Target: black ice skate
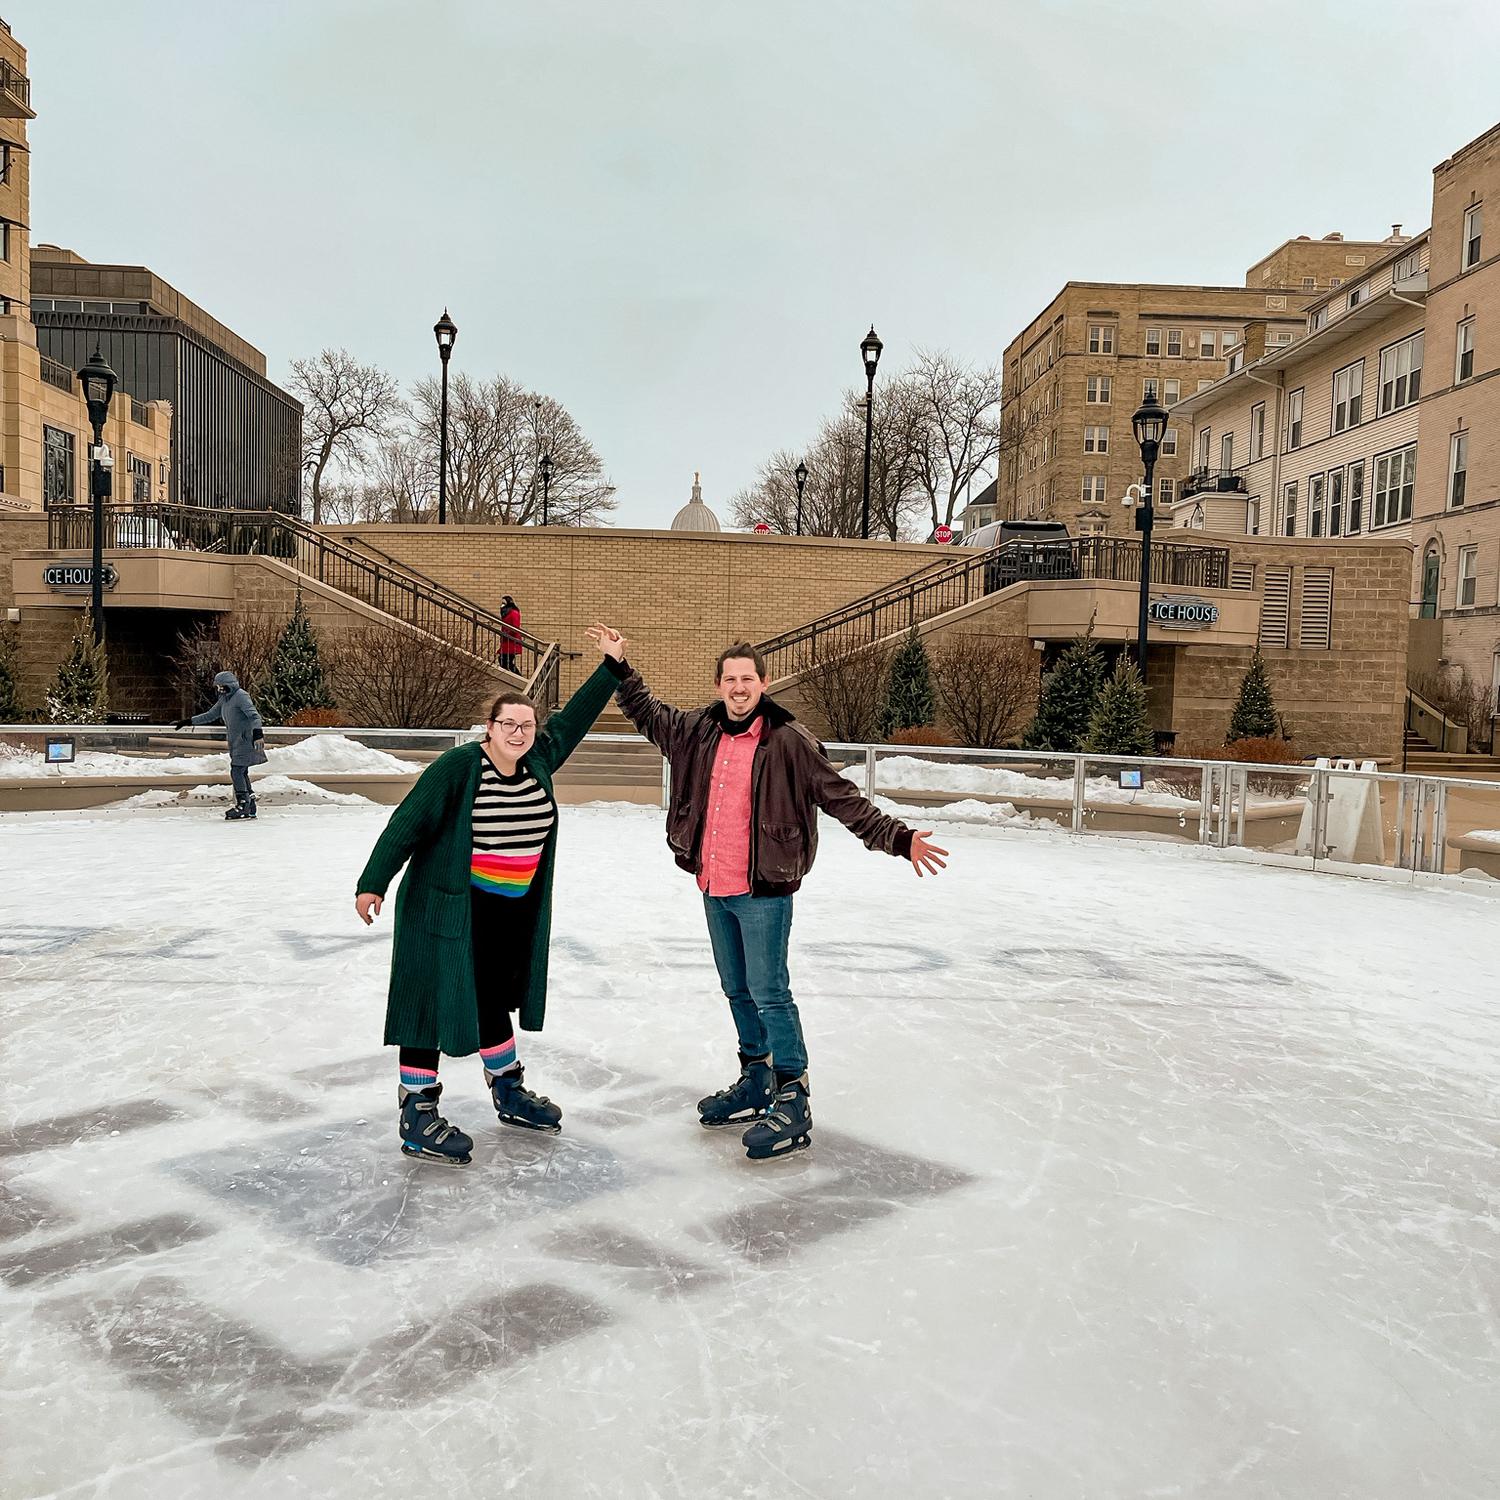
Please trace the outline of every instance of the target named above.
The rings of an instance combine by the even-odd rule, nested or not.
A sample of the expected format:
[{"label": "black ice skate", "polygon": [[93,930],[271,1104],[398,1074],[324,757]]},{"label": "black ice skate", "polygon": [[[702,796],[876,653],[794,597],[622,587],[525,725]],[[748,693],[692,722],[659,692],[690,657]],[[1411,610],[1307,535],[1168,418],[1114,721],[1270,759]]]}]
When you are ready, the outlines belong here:
[{"label": "black ice skate", "polygon": [[444,1120],[437,1107],[443,1087],[439,1084],[420,1091],[412,1091],[399,1084],[401,1150],[405,1155],[438,1161],[451,1165],[466,1165],[471,1161],[472,1139]]},{"label": "black ice skate", "polygon": [[764,1116],[775,1094],[774,1071],[768,1059],[751,1059],[740,1053],[741,1075],[735,1084],[699,1101],[697,1106],[701,1124],[706,1128],[718,1128],[756,1120]]},{"label": "black ice skate", "polygon": [[253,794],[237,801],[236,805],[225,813],[225,820],[254,820],[257,815],[256,801]]},{"label": "black ice skate", "polygon": [[785,1080],[777,1089],[773,1105],[766,1117],[748,1129],[742,1139],[751,1161],[793,1154],[810,1146],[811,1117],[807,1077],[804,1073],[800,1078]]},{"label": "black ice skate", "polygon": [[546,1097],[535,1094],[523,1086],[524,1068],[518,1066],[509,1071],[488,1076],[489,1085],[499,1121],[503,1124],[523,1129],[548,1133],[560,1133],[562,1110]]}]

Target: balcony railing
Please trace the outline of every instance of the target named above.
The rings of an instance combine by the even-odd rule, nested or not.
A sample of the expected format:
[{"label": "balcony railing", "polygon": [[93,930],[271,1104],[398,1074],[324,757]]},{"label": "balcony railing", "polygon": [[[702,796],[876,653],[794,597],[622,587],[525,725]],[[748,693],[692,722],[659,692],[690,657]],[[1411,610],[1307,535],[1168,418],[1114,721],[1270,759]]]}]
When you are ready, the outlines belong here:
[{"label": "balcony railing", "polygon": [[1243,469],[1195,469],[1183,480],[1179,497],[1183,500],[1202,493],[1235,494],[1247,494],[1247,483]]},{"label": "balcony railing", "polygon": [[41,378],[47,383],[69,394],[74,394],[76,389],[75,373],[66,365],[43,354],[40,358],[41,368]]},{"label": "balcony railing", "polygon": [[0,96],[9,96],[9,100],[0,97],[0,116],[33,118],[30,106],[30,83],[27,77],[8,63],[0,60]]}]

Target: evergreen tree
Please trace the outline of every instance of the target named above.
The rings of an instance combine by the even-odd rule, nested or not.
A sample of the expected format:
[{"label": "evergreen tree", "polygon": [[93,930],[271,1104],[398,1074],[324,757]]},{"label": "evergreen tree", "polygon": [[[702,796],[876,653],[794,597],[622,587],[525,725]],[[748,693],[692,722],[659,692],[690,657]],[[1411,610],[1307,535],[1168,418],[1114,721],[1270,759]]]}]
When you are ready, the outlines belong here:
[{"label": "evergreen tree", "polygon": [[1022,748],[1073,753],[1082,749],[1095,705],[1104,682],[1105,668],[1103,654],[1089,635],[1077,637],[1063,654],[1054,669],[1044,677],[1036,715],[1021,739]]},{"label": "evergreen tree", "polygon": [[1257,647],[1240,685],[1238,697],[1231,715],[1226,741],[1231,744],[1240,739],[1275,737],[1282,731],[1267,676],[1264,659]]},{"label": "evergreen tree", "polygon": [[19,671],[18,644],[15,627],[7,623],[0,625],[0,723],[17,723],[25,721],[25,714],[20,699],[18,676]]},{"label": "evergreen tree", "polygon": [[1150,756],[1154,748],[1154,735],[1148,719],[1146,690],[1134,661],[1122,652],[1112,675],[1100,692],[1091,717],[1084,749],[1091,754],[1134,756]]},{"label": "evergreen tree", "polygon": [[266,683],[258,690],[258,706],[266,722],[285,723],[298,711],[308,708],[330,708],[335,706],[325,680],[317,642],[299,590],[292,615],[282,633],[272,660]]},{"label": "evergreen tree", "polygon": [[878,732],[882,738],[888,738],[898,730],[928,726],[935,722],[937,707],[929,660],[917,628],[913,624],[892,660],[885,701],[878,719]]},{"label": "evergreen tree", "polygon": [[52,722],[67,724],[91,724],[106,722],[108,691],[107,659],[103,647],[95,642],[91,610],[85,609],[82,613],[67,656],[60,665],[46,696],[47,715]]}]

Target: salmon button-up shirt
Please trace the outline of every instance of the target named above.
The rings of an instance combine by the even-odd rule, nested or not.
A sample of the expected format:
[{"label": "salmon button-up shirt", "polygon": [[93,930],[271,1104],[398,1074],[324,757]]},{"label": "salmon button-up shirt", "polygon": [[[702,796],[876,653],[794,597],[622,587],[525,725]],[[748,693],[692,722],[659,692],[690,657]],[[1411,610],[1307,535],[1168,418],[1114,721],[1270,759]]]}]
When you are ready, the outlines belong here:
[{"label": "salmon button-up shirt", "polygon": [[711,896],[747,895],[751,889],[750,876],[752,764],[763,728],[763,719],[758,715],[748,729],[736,735],[722,732],[716,752],[700,851],[701,865],[698,881],[700,890]]}]

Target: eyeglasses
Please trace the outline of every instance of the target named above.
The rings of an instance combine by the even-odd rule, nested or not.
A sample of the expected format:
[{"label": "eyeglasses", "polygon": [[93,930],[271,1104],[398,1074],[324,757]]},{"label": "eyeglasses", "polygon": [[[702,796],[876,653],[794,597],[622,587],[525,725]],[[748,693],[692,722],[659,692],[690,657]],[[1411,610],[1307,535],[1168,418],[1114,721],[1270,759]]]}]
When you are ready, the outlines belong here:
[{"label": "eyeglasses", "polygon": [[516,733],[534,733],[536,729],[535,721],[517,721],[509,719],[490,720],[504,735],[510,735]]}]

